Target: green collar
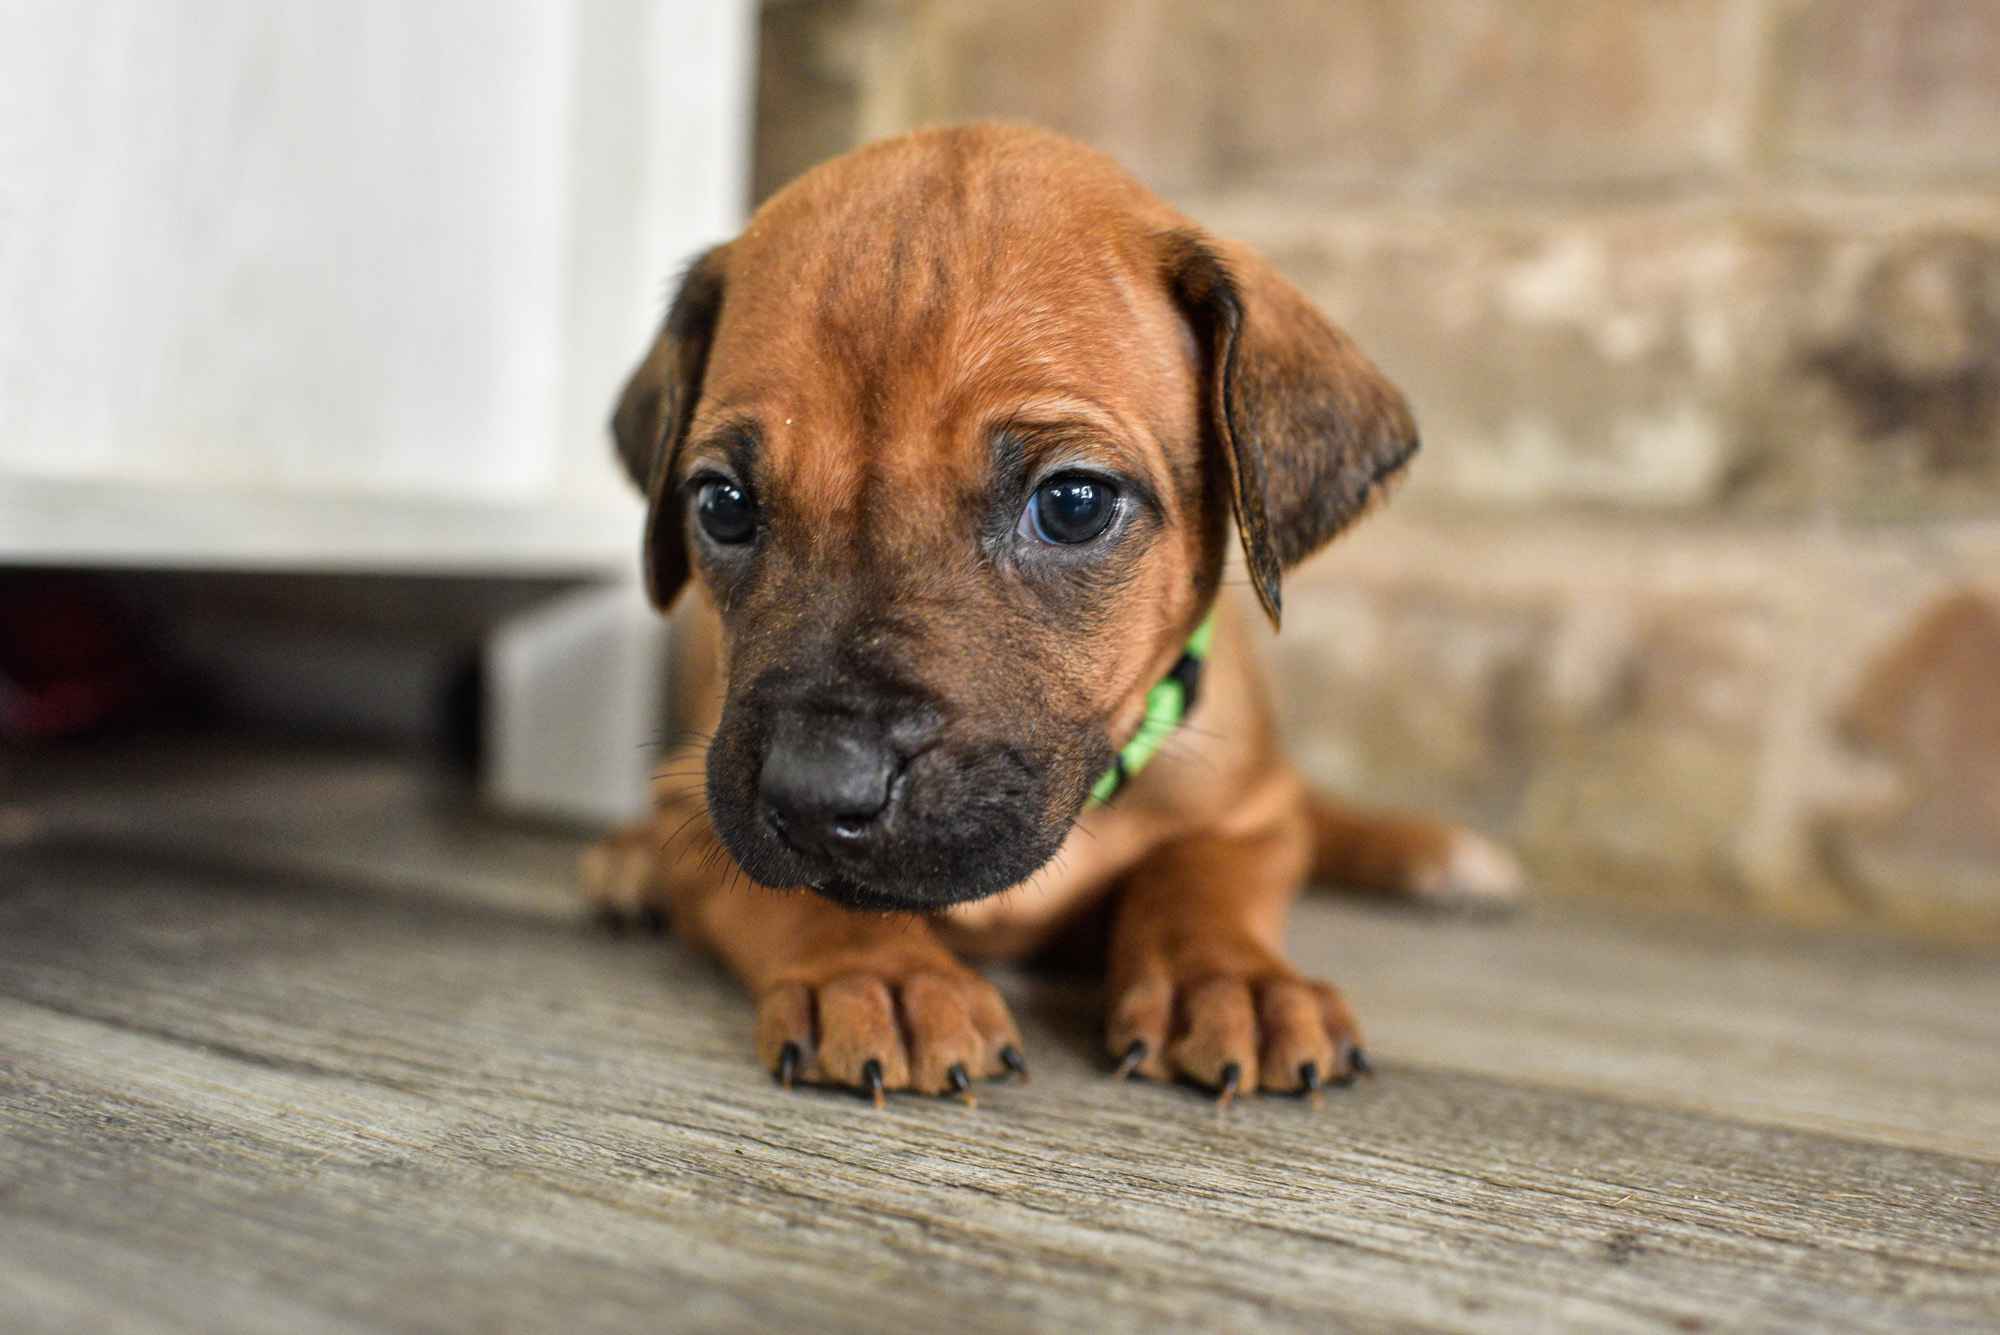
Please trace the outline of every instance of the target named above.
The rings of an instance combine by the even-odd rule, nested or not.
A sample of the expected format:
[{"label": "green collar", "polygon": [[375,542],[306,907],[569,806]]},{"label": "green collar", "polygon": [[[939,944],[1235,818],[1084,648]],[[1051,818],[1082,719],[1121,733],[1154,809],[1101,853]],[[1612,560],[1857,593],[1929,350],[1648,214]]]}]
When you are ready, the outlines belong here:
[{"label": "green collar", "polygon": [[1208,656],[1214,632],[1214,615],[1212,610],[1187,640],[1183,653],[1166,675],[1150,689],[1146,697],[1144,718],[1132,739],[1119,752],[1112,765],[1091,789],[1091,799],[1100,804],[1109,802],[1126,783],[1150,762],[1171,732],[1179,726],[1196,705],[1202,670]]}]

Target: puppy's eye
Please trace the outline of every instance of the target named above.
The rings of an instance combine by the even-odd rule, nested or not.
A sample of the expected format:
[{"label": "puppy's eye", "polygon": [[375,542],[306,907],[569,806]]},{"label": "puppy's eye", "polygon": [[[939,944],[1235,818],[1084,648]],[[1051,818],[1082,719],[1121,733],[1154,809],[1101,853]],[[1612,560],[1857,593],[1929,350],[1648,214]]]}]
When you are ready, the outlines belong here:
[{"label": "puppy's eye", "polygon": [[1046,543],[1072,545],[1088,542],[1101,535],[1109,526],[1116,513],[1117,491],[1110,483],[1088,476],[1072,474],[1055,477],[1042,483],[1031,497],[1022,517],[1018,532]]},{"label": "puppy's eye", "polygon": [[749,541],[754,536],[757,525],[757,508],[743,489],[727,479],[712,476],[700,484],[696,493],[695,508],[698,521],[709,538],[718,544],[735,545]]}]

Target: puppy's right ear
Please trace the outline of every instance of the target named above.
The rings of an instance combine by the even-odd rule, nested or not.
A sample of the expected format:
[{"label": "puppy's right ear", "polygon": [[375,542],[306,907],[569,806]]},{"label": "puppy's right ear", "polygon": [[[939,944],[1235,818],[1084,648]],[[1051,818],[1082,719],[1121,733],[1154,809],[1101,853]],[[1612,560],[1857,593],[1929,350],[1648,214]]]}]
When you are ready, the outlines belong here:
[{"label": "puppy's right ear", "polygon": [[671,605],[688,576],[688,562],[679,508],[669,479],[698,399],[723,296],[723,247],[715,247],[695,259],[687,269],[655,341],[626,384],[612,417],[611,428],[619,456],[635,485],[648,499],[643,558],[648,595],[662,611]]}]

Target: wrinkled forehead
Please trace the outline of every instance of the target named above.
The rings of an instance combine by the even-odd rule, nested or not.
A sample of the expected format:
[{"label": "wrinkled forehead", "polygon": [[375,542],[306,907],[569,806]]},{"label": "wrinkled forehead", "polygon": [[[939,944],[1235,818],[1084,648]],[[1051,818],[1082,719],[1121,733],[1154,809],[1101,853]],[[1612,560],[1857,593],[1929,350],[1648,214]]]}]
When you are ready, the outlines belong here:
[{"label": "wrinkled forehead", "polygon": [[[1067,435],[1073,447],[1157,458],[1161,445],[1187,431],[1192,414],[1190,343],[1149,258],[1149,234],[1105,208],[1077,209],[1011,195],[920,182],[884,192],[866,190],[759,217],[731,249],[723,308],[691,437],[752,423],[759,434],[760,468],[773,484],[830,498],[853,492],[871,474],[931,476],[973,483],[988,469],[993,435],[1011,425]],[[1142,467],[1144,457],[1110,461]]]}]

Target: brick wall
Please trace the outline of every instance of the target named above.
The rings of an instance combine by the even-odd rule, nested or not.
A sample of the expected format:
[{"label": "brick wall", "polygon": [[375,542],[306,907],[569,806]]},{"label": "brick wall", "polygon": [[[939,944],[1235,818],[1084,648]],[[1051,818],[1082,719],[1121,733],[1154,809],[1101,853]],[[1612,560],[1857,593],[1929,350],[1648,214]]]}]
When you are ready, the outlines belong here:
[{"label": "brick wall", "polygon": [[1012,0],[773,0],[764,11],[757,167],[760,192],[852,144],[921,123],[994,115],[1030,119],[1095,142],[1211,228],[1257,243],[1369,349],[1414,398],[1428,449],[1395,505],[1293,579],[1274,658],[1301,759],[1315,775],[1352,793],[1454,810],[1514,839],[1554,891],[1667,896],[1807,917],[2000,935],[2000,5],[1982,0],[1116,0],[1025,4]]}]

